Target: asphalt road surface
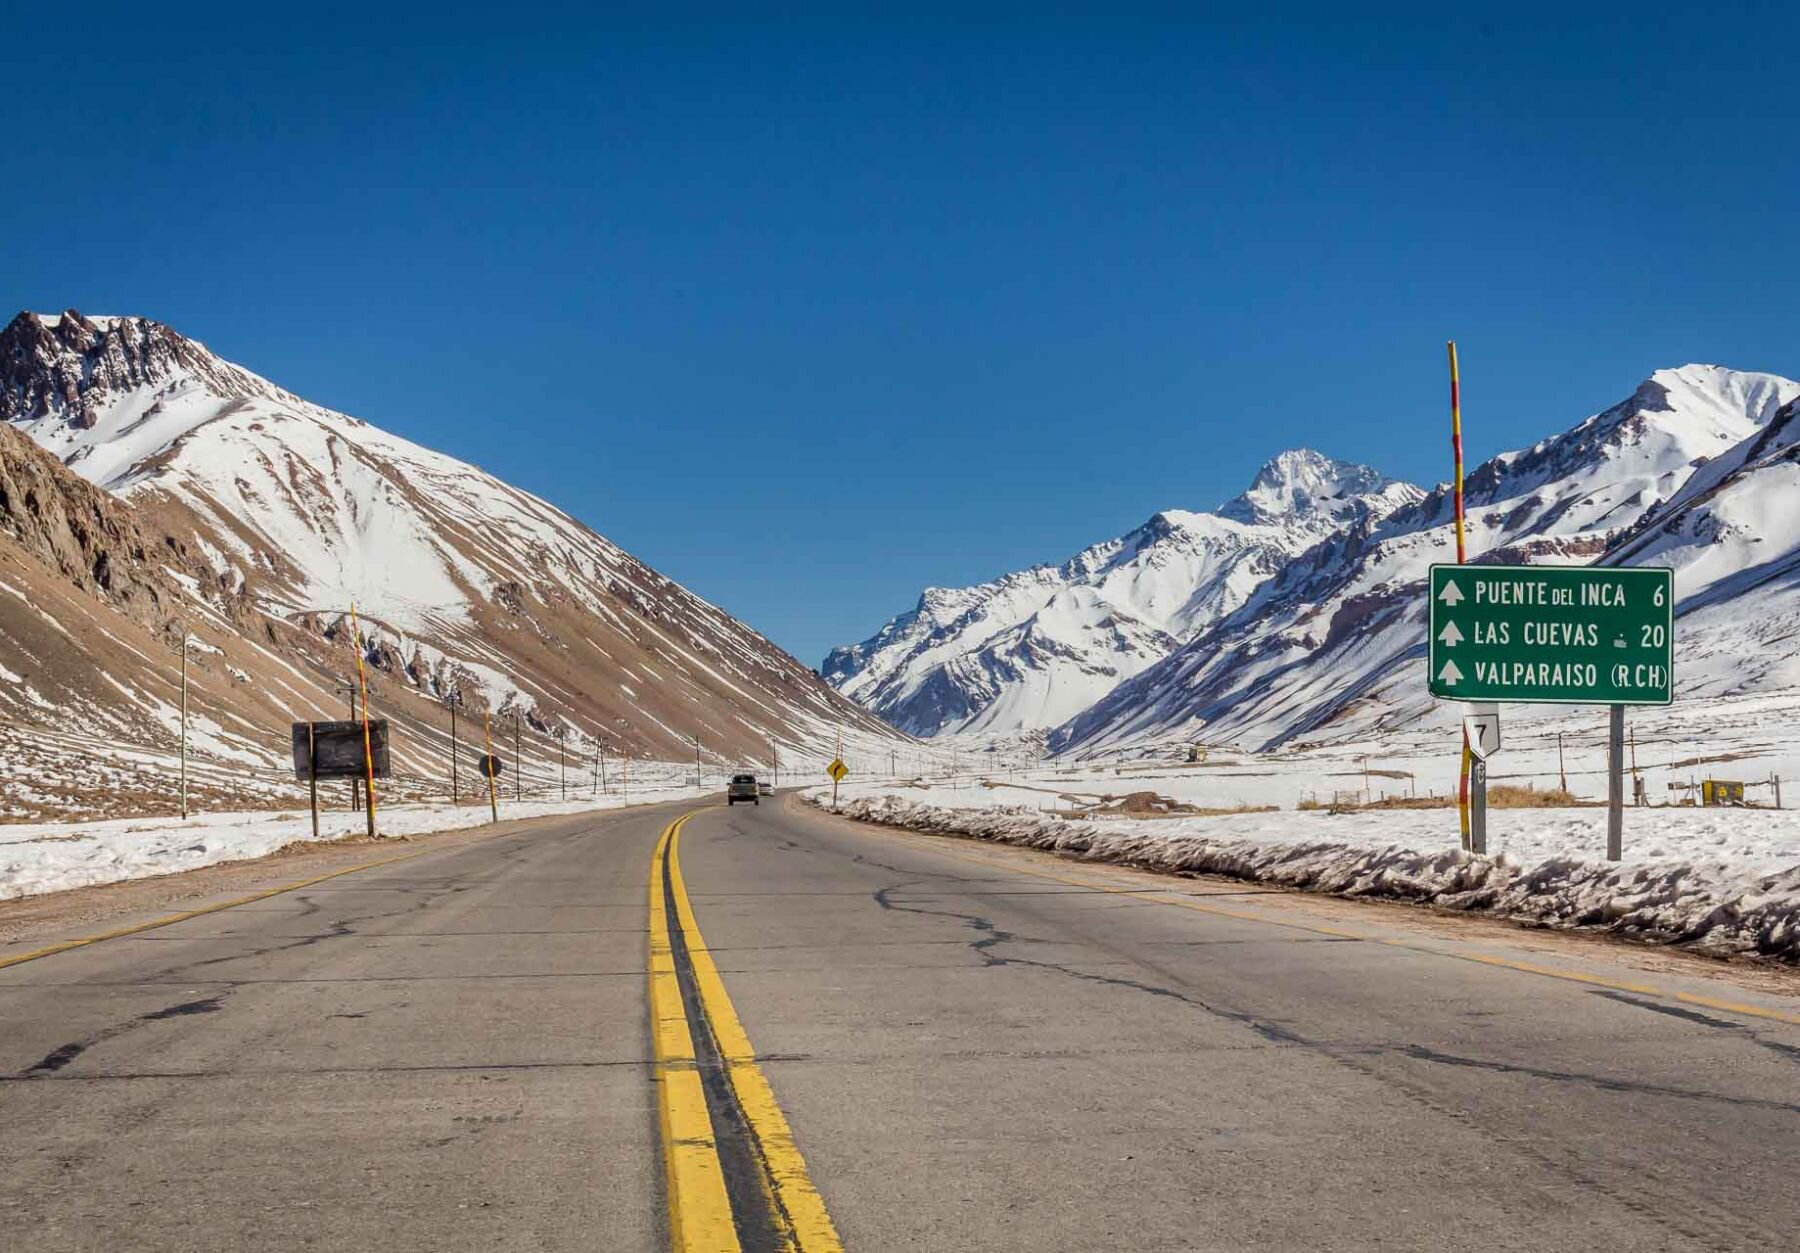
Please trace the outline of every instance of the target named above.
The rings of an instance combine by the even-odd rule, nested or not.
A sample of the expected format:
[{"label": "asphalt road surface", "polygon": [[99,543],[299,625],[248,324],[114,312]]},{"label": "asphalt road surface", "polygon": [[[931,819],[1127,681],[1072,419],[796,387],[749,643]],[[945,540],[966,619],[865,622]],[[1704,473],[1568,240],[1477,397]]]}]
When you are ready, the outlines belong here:
[{"label": "asphalt road surface", "polygon": [[768,799],[758,807],[704,808],[670,837],[677,805],[557,819],[476,843],[408,849],[402,858],[182,920],[21,961],[32,945],[1,947],[0,1246],[9,1252],[82,1249],[647,1250],[667,1248],[985,1250],[1787,1250],[1800,1244],[1800,1000],[1721,979],[1680,960],[1661,973],[1604,945],[1395,923],[1394,913],[1219,882],[1163,879],[980,845],[876,830]]}]

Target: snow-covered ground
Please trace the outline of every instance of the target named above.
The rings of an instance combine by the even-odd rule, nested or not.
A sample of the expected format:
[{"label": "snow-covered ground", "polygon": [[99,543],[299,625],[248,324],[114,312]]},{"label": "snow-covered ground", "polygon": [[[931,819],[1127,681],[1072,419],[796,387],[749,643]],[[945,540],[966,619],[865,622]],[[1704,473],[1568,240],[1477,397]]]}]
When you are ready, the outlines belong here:
[{"label": "snow-covered ground", "polygon": [[[189,817],[121,819],[79,824],[53,823],[0,825],[0,900],[165,874],[266,855],[292,843],[311,841],[311,820],[306,808],[281,811],[206,814]],[[501,820],[624,807],[712,794],[717,788],[697,789],[691,785],[634,788],[628,798],[620,793],[556,800],[501,801]],[[400,836],[472,827],[490,821],[487,804],[400,804],[376,809],[382,836]],[[320,839],[327,841],[363,834],[366,825],[362,814],[341,810],[320,814]]]},{"label": "snow-covered ground", "polygon": [[[1491,762],[1491,780],[1548,790],[1563,781],[1583,804],[1556,808],[1493,808],[1488,815],[1488,857],[1463,853],[1455,808],[1348,810],[1346,806],[1389,797],[1451,795],[1455,786],[1458,741],[1445,729],[1429,729],[1330,746],[1259,754],[1210,750],[1202,762],[1126,759],[1061,766],[974,752],[959,755],[960,773],[850,780],[838,790],[845,813],[893,825],[1021,844],[1170,871],[1220,873],[1317,890],[1415,899],[1569,926],[1599,926],[1719,952],[1759,952],[1800,960],[1800,741],[1792,735],[1800,692],[1709,701],[1704,708],[1633,711],[1638,764],[1651,805],[1625,810],[1623,862],[1605,862],[1605,711],[1572,710],[1532,726]],[[1710,776],[1751,782],[1750,800],[1772,807],[1777,777],[1785,781],[1784,808],[1705,808],[1679,804],[1692,783]],[[1075,817],[1137,791],[1218,813],[1151,818]],[[828,804],[830,788],[818,788],[807,798]]]}]

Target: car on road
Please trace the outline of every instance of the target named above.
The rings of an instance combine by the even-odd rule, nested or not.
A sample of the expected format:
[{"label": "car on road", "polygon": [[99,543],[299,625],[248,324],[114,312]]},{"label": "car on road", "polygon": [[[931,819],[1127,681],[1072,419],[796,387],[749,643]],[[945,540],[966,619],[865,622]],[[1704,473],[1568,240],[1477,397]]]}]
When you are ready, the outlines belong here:
[{"label": "car on road", "polygon": [[734,805],[741,800],[747,800],[754,804],[760,804],[758,782],[754,774],[742,773],[733,775],[728,785],[728,805]]},{"label": "car on road", "polygon": [[758,792],[760,796],[773,796],[773,788],[771,783],[758,781]]}]

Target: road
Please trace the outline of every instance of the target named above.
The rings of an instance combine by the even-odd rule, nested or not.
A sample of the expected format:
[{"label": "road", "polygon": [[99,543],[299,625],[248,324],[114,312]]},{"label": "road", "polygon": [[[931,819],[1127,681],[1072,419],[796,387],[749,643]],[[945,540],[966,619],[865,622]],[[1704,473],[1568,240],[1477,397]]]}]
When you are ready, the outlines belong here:
[{"label": "road", "polygon": [[30,945],[0,947],[0,1071],[0,1243],[10,1252],[86,1249],[652,1250],[672,1247],[971,1250],[1569,1250],[1791,1249],[1800,1226],[1800,1001],[1674,961],[1661,973],[1610,945],[1408,924],[1393,911],[1054,860],[1042,855],[866,828],[783,801],[698,811],[670,838],[681,805],[555,819],[481,841],[406,849],[400,859],[27,961]]}]

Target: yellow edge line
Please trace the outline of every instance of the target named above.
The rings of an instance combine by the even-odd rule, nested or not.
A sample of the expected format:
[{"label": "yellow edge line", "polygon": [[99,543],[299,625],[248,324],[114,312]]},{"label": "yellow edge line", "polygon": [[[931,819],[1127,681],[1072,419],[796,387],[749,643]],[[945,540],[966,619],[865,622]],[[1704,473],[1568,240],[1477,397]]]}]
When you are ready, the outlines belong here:
[{"label": "yellow edge line", "polygon": [[[1111,886],[1090,879],[1072,878],[1034,867],[972,855],[951,849],[939,849],[944,855],[997,869],[1011,869],[1046,880],[1123,896],[1145,903],[1174,906],[1208,914],[1339,938],[1352,939],[1450,959],[1503,968],[1553,979],[1702,1006],[1729,1013],[1800,1026],[1800,1015],[1673,989],[1576,972],[1564,971],[1528,962],[1473,953],[1459,953],[1401,940],[1314,924],[1282,920],[1247,911],[1201,904],[1190,897],[1151,897],[1138,890]],[[934,837],[938,840],[956,837]]]},{"label": "yellow edge line", "polygon": [[91,935],[59,942],[20,954],[0,959],[0,969],[6,968],[98,943],[160,928],[187,920],[253,903],[347,875],[417,857],[437,849],[427,848],[363,863],[226,901]]},{"label": "yellow edge line", "polygon": [[664,829],[652,856],[649,883],[649,1004],[655,1056],[654,1081],[657,1088],[667,1191],[668,1221],[672,1248],[678,1253],[737,1253],[740,1249],[702,1083],[695,1065],[694,1045],[679,987],[665,907],[663,856],[687,816],[681,817]]},{"label": "yellow edge line", "polygon": [[672,828],[669,869],[679,924],[685,936],[698,991],[740,1106],[759,1143],[779,1207],[791,1224],[798,1253],[841,1253],[844,1245],[810,1176],[791,1129],[756,1058],[755,1053],[702,936],[688,898],[679,863],[679,839],[684,818]]}]

